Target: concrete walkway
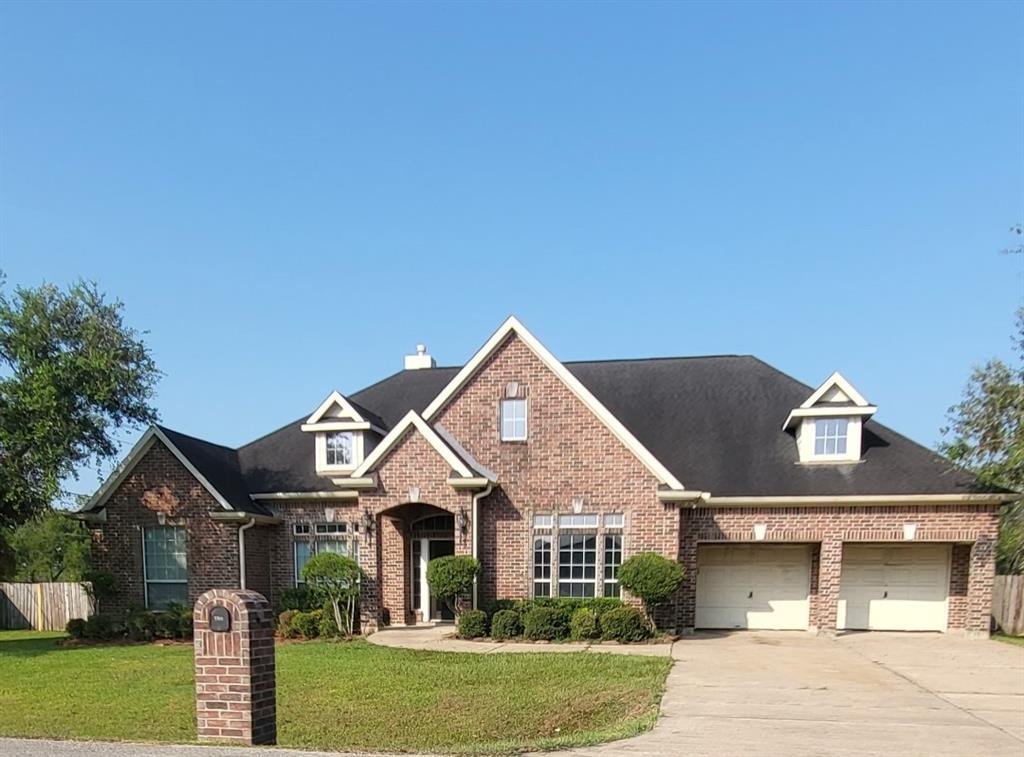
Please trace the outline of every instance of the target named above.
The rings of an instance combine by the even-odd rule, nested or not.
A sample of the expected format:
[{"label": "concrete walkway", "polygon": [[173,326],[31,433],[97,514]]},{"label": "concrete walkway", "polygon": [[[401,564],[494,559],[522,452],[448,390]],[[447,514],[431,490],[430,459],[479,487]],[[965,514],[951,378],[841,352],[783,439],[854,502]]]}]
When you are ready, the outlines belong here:
[{"label": "concrete walkway", "polygon": [[427,626],[390,627],[369,636],[368,641],[382,646],[436,651],[480,653],[579,653],[588,652],[667,657],[672,656],[673,643],[637,644],[623,644],[603,642],[527,643],[460,640],[455,637],[455,627],[449,624]]}]

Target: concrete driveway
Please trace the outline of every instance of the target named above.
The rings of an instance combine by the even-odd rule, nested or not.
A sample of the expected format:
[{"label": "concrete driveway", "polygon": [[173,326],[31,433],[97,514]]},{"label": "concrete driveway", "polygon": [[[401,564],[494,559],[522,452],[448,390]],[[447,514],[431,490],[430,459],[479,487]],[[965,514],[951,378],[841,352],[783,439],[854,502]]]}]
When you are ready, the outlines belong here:
[{"label": "concrete driveway", "polygon": [[748,632],[718,635],[697,635],[677,643],[672,652],[677,661],[663,705],[664,716],[652,732],[631,740],[572,753],[576,755],[780,755],[889,755],[1021,757],[1024,753],[1024,646],[927,634],[848,634],[835,639],[819,638],[798,632]]}]

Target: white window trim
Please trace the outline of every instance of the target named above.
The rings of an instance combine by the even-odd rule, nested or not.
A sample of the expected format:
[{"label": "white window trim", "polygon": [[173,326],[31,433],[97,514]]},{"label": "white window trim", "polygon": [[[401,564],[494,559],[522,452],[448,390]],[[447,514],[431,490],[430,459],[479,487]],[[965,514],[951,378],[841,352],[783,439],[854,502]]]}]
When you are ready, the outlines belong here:
[{"label": "white window trim", "polygon": [[[554,555],[556,547],[555,541],[556,535],[552,533],[534,534],[531,539],[531,571],[530,578],[531,598],[537,598],[536,587],[546,583],[548,587],[548,594],[543,598],[552,598],[557,596],[557,584],[555,580],[555,562]],[[535,570],[537,565],[536,558],[537,551],[536,542],[540,539],[548,539],[548,561],[546,565],[548,572],[548,579],[535,578]]]},{"label": "white window trim", "polygon": [[335,432],[318,432],[315,437],[316,470],[318,474],[352,473],[363,462],[364,452],[364,433],[352,431],[353,463],[344,465],[327,465],[327,447],[326,434]]},{"label": "white window trim", "polygon": [[[527,398],[504,398],[500,400],[499,411],[499,435],[502,442],[514,442],[527,441],[529,434],[529,407]],[[505,409],[507,403],[522,403],[523,413],[522,421],[523,427],[522,435],[510,435],[506,436],[505,430]],[[519,419],[514,417],[510,419],[510,425],[514,429]]]},{"label": "white window trim", "polygon": [[[293,564],[294,584],[297,588],[305,583],[301,578],[298,562],[297,548],[301,544],[306,544],[310,549],[310,558],[320,553],[318,543],[330,541],[344,541],[348,543],[349,557],[359,562],[360,550],[358,524],[345,522],[305,522],[293,524]],[[334,532],[330,533],[317,531],[320,526],[343,526],[345,530],[341,532]],[[310,529],[308,533],[296,533],[294,528],[305,526]]]},{"label": "white window trim", "polygon": [[[144,605],[147,609],[151,609],[149,599],[149,584],[184,584],[186,589],[186,603],[187,605],[188,585],[188,554],[187,556],[188,544],[187,530],[182,526],[144,526],[141,533],[142,551],[142,565],[144,596]],[[182,580],[156,579],[149,579],[147,575],[148,571],[146,557],[146,531],[157,528],[181,528],[185,530],[186,542],[186,578]]]},{"label": "white window trim", "polygon": [[[558,526],[559,530],[591,530],[596,531],[599,527],[601,522],[600,517],[597,513],[563,513],[558,516]],[[563,518],[594,518],[593,522],[580,524],[568,523],[570,524],[563,523]]]},{"label": "white window trim", "polygon": [[854,416],[847,418],[847,441],[846,452],[842,454],[820,455],[815,453],[816,422],[818,418],[811,417],[802,419],[801,423],[797,430],[797,442],[799,461],[803,464],[821,464],[856,463],[861,461],[862,437],[862,418]]}]

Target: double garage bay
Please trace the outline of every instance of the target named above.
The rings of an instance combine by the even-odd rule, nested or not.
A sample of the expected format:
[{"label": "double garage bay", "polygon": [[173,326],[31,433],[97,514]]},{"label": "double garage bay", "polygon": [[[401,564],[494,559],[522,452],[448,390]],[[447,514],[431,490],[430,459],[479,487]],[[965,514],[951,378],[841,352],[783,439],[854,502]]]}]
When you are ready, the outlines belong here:
[{"label": "double garage bay", "polygon": [[[806,630],[810,624],[812,544],[702,544],[698,549],[696,627],[707,629],[749,629]],[[852,630],[946,631],[947,625],[951,546],[947,544],[868,544],[850,543],[844,545],[836,628]]]}]

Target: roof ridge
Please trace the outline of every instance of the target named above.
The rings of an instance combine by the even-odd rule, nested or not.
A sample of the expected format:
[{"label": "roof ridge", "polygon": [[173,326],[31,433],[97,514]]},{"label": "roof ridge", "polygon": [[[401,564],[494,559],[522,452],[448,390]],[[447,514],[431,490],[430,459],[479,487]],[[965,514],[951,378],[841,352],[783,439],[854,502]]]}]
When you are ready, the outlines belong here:
[{"label": "roof ridge", "polygon": [[211,446],[220,448],[230,452],[237,452],[239,448],[235,448],[199,437],[176,430],[161,424],[153,424],[164,433],[169,432],[176,435]]},{"label": "roof ridge", "polygon": [[696,355],[677,355],[625,358],[609,358],[586,360],[579,360],[561,361],[563,365],[576,365],[586,363],[611,363],[664,361],[675,360],[695,360],[729,358],[751,358],[757,360],[759,359],[751,354],[737,353],[722,353],[720,354]]}]

